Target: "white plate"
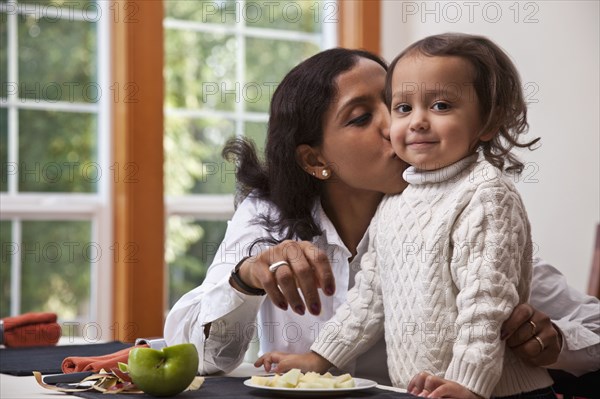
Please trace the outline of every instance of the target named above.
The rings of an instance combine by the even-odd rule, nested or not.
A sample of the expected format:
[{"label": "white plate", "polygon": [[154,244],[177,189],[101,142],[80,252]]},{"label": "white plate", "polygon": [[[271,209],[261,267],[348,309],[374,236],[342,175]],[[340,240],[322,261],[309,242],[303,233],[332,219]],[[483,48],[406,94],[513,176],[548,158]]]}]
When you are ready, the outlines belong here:
[{"label": "white plate", "polygon": [[242,383],[249,387],[269,391],[274,391],[288,395],[294,395],[296,394],[304,396],[317,395],[322,395],[326,394],[329,395],[364,390],[375,387],[378,383],[371,380],[359,378],[354,378],[355,383],[355,387],[349,388],[314,389],[289,388],[279,387],[272,387],[253,384],[249,378]]}]

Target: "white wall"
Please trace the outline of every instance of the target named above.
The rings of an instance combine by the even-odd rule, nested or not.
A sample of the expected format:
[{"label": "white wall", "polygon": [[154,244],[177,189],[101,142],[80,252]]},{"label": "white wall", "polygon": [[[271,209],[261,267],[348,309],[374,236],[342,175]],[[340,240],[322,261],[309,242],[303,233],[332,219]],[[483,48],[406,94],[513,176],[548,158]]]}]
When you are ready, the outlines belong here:
[{"label": "white wall", "polygon": [[564,273],[573,287],[586,292],[590,269],[596,225],[600,220],[600,174],[599,155],[600,143],[599,28],[599,1],[450,1],[416,1],[382,0],[382,54],[389,62],[407,45],[428,35],[452,31],[485,35],[503,47],[512,57],[520,72],[529,101],[537,101],[529,106],[530,137],[541,137],[541,147],[533,152],[520,152],[521,158],[527,165],[518,187],[524,199],[532,225],[533,239],[538,246],[537,255],[548,261]]}]

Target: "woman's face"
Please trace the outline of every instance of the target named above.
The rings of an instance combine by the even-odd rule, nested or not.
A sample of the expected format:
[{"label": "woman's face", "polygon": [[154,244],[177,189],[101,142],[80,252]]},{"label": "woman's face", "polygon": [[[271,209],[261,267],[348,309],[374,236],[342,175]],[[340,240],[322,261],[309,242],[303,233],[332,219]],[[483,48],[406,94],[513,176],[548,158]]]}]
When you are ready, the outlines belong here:
[{"label": "woman's face", "polygon": [[362,57],[352,69],[338,76],[336,83],[338,92],[325,115],[323,142],[319,148],[321,155],[333,172],[332,178],[326,180],[327,184],[341,184],[344,188],[373,191],[385,193],[399,193],[407,186],[401,175],[407,165],[394,154],[389,138],[390,114],[384,100],[384,89],[386,72],[378,63]]}]

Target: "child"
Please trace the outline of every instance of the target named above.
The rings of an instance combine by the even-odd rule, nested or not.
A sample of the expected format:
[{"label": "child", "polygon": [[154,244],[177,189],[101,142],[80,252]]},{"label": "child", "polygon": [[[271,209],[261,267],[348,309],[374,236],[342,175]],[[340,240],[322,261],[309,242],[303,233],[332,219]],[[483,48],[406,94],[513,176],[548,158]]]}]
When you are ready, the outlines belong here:
[{"label": "child", "polygon": [[[385,333],[389,371],[393,384],[416,394],[433,397],[500,397],[525,393],[523,397],[554,398],[551,379],[545,370],[525,363],[514,355],[500,338],[500,327],[517,304],[527,301],[531,276],[531,242],[529,222],[519,194],[504,171],[521,171],[524,167],[510,151],[514,146],[529,148],[540,139],[521,144],[518,137],[527,130],[526,108],[517,71],[505,52],[486,38],[462,34],[445,34],[426,38],[411,45],[392,62],[386,80],[386,96],[391,107],[390,139],[397,155],[411,165],[403,174],[410,186],[401,195],[389,196],[382,201],[370,227],[369,251],[364,256],[355,287],[348,294],[348,302],[338,310],[334,319],[341,323],[336,331],[324,330],[311,348],[312,353],[279,358],[267,354],[257,361],[270,369],[270,362],[279,361],[278,370],[299,366],[323,371],[333,365],[340,367],[369,348],[371,343]],[[541,339],[537,338],[541,352],[544,348]],[[534,339],[536,325],[531,322]]]}]

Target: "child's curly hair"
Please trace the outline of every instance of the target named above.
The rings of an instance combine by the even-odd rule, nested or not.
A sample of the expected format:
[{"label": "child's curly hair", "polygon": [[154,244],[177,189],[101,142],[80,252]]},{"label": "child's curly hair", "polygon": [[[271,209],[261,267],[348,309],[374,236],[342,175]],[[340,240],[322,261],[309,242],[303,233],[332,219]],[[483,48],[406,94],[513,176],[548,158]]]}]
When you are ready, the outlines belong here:
[{"label": "child's curly hair", "polygon": [[456,56],[464,58],[472,64],[474,71],[474,86],[479,102],[480,112],[484,125],[479,135],[494,131],[497,132],[491,140],[478,143],[485,157],[490,163],[502,170],[521,173],[524,167],[517,157],[509,152],[515,147],[532,149],[540,138],[524,143],[519,143],[519,135],[528,131],[527,114],[527,106],[524,99],[519,73],[507,54],[497,45],[485,37],[458,33],[446,33],[427,37],[412,44],[396,57],[390,65],[386,79],[386,98],[389,105],[391,101],[391,87],[392,77],[396,64],[405,56],[417,53],[427,56]]}]

